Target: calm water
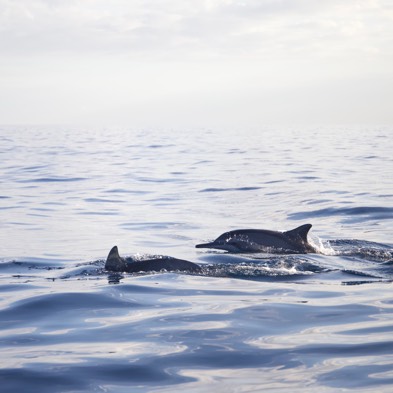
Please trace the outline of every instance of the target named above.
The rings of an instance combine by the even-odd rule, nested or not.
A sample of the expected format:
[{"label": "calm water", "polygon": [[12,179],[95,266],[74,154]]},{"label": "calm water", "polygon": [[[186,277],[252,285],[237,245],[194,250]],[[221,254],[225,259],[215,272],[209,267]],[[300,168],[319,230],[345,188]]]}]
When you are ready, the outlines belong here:
[{"label": "calm water", "polygon": [[[0,132],[0,349],[0,392],[12,392],[276,392],[331,392],[348,391],[391,392],[393,388],[393,145],[391,127],[234,130],[192,130],[151,132],[145,130],[18,127],[1,127]],[[234,255],[193,248],[198,243],[212,240],[225,231],[238,228],[291,229],[305,223],[313,224],[311,240],[320,250],[320,254],[294,255]],[[112,245],[118,245],[121,256],[150,253],[170,255],[203,264],[203,274],[193,275],[173,273],[137,274],[110,274],[104,270],[105,259]]]}]

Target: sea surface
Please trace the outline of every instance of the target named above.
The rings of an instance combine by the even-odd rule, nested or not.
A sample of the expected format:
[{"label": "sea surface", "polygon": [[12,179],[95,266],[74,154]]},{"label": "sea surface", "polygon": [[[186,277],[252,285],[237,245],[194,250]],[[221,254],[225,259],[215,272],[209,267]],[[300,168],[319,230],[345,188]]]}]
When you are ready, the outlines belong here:
[{"label": "sea surface", "polygon": [[[0,127],[0,392],[303,392],[393,392],[393,129],[389,127],[315,127],[299,128],[144,130],[118,128],[36,127]],[[313,224],[309,239],[319,251],[312,254],[230,254],[219,251],[196,249],[195,244],[213,240],[226,230],[256,228],[285,231],[307,223]],[[108,251],[116,244],[122,256],[168,255],[201,264],[202,273],[164,272],[131,274],[107,272],[104,267]]]}]

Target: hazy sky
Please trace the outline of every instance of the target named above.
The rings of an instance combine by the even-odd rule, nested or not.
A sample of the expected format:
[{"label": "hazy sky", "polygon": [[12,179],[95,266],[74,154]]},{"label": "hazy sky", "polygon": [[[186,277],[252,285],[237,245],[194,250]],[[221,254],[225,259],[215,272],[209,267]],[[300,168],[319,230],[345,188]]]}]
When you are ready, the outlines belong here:
[{"label": "hazy sky", "polygon": [[274,124],[393,124],[393,1],[386,0],[103,0],[0,0],[0,124],[76,124],[121,125],[133,127],[254,126]]}]

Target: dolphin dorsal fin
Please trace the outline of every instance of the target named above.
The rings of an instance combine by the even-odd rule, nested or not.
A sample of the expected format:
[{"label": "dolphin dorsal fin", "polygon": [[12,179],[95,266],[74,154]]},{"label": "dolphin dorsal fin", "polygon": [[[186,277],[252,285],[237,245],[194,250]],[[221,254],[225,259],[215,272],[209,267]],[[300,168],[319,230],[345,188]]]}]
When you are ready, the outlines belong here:
[{"label": "dolphin dorsal fin", "polygon": [[105,265],[105,270],[115,271],[119,272],[126,271],[126,264],[125,260],[120,257],[117,246],[114,246],[110,251],[107,258]]},{"label": "dolphin dorsal fin", "polygon": [[118,251],[118,247],[116,246],[114,246],[110,251],[108,255],[107,260],[111,259],[115,259],[120,258],[119,252]]},{"label": "dolphin dorsal fin", "polygon": [[294,229],[284,232],[285,235],[289,237],[296,238],[300,237],[302,240],[302,241],[307,243],[307,236],[312,226],[311,224],[304,224]]}]

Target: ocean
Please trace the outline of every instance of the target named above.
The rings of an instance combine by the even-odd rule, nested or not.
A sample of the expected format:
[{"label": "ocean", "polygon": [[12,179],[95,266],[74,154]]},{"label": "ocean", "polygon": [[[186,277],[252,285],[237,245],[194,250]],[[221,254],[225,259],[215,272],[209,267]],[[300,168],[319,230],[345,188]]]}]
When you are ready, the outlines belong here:
[{"label": "ocean", "polygon": [[[393,392],[393,141],[391,127],[271,127],[224,130],[216,129],[155,130],[116,128],[5,126],[0,128],[0,350],[0,392],[9,392],[293,392]],[[196,249],[194,245],[212,240],[228,230],[254,228],[286,231],[307,223],[313,224],[309,239],[319,252],[307,254],[232,254],[216,250]],[[122,256],[167,255],[200,264],[202,272],[115,273],[104,270],[106,256],[115,244]]]}]

